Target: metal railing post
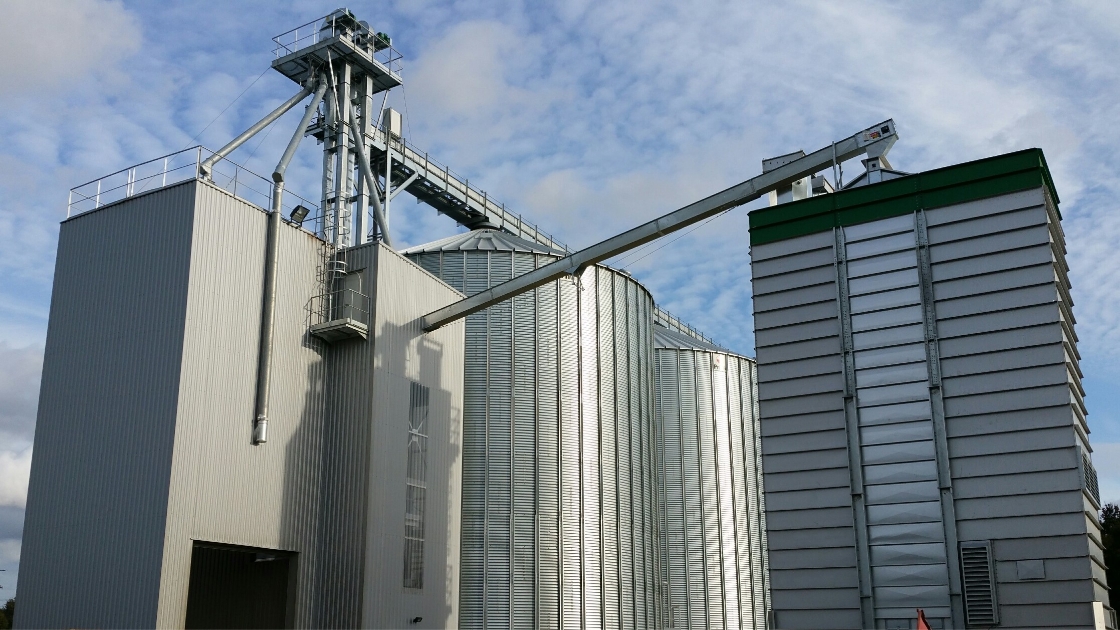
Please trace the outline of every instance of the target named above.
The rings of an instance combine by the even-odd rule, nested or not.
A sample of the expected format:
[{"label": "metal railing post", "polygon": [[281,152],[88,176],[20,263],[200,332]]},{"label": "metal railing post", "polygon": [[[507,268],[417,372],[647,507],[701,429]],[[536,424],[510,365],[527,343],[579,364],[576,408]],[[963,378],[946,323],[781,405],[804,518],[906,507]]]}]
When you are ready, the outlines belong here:
[{"label": "metal railing post", "polygon": [[168,169],[168,162],[169,158],[165,157],[163,161],[163,165],[162,180],[161,187],[166,186],[167,173]]},{"label": "metal railing post", "polygon": [[97,191],[95,199],[95,209],[99,207],[100,203],[100,198],[101,186],[102,180],[98,180],[97,185]]}]

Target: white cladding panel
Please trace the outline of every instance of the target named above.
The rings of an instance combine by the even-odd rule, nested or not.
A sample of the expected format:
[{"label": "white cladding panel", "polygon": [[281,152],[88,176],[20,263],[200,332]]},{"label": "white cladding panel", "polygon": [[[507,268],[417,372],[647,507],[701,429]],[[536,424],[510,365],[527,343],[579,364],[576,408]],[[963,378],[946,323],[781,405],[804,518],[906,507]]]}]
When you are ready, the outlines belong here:
[{"label": "white cladding panel", "polygon": [[155,627],[159,603],[160,570],[186,313],[196,186],[186,182],[63,221],[60,231],[25,522],[19,581],[19,627]]}]

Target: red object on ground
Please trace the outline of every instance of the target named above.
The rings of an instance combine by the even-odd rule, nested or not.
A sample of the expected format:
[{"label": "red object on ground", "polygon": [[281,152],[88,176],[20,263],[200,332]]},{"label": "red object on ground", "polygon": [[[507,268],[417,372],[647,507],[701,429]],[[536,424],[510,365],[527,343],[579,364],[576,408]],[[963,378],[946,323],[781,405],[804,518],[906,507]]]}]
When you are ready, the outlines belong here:
[{"label": "red object on ground", "polygon": [[917,630],[931,630],[926,618],[922,609],[917,609]]}]

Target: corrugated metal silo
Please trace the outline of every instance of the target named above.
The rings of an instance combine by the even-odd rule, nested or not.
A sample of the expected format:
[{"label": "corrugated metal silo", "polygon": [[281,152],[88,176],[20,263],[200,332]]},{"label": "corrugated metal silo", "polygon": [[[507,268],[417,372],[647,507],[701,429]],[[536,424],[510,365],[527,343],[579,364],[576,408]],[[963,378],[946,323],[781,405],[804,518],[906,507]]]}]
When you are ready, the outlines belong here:
[{"label": "corrugated metal silo", "polygon": [[656,369],[656,419],[661,457],[663,576],[668,598],[670,628],[766,628],[769,593],[759,427],[755,389],[756,375],[754,361],[688,335],[657,325],[654,330]]},{"label": "corrugated metal silo", "polygon": [[[571,279],[553,282],[467,318],[464,409],[461,628],[535,627],[544,628],[591,626],[638,628],[662,626],[656,464],[653,431],[652,298],[646,289],[626,275],[598,265]],[[407,256],[466,295],[474,294],[554,260],[563,253],[495,230],[478,230],[407,250]]]}]

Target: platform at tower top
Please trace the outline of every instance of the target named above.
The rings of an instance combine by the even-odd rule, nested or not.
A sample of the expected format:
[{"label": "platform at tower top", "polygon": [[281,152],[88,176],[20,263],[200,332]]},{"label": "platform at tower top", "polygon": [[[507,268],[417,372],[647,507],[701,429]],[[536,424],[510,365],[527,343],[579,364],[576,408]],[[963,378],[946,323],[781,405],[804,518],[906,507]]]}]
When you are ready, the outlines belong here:
[{"label": "platform at tower top", "polygon": [[391,46],[388,35],[372,31],[367,23],[360,21],[347,10],[341,9],[272,38],[275,44],[272,67],[302,86],[314,71],[350,63],[353,80],[363,75],[371,78],[375,92],[388,90],[403,83],[400,76],[402,55]]}]

